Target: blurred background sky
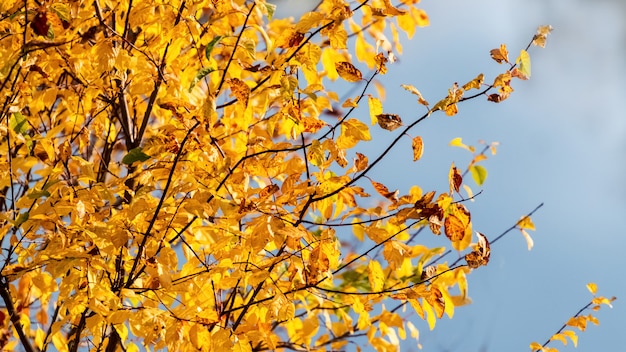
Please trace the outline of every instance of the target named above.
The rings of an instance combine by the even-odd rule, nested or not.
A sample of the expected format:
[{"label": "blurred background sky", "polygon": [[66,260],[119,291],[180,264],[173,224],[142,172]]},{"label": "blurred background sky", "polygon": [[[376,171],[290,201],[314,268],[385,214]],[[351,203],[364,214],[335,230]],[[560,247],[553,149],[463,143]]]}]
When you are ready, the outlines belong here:
[{"label": "blurred background sky", "polygon": [[[605,306],[596,315],[601,323],[579,334],[578,348],[555,341],[550,346],[563,351],[624,351],[626,326],[626,275],[623,268],[626,234],[622,226],[626,219],[626,112],[626,0],[529,0],[516,2],[491,0],[424,0],[419,5],[429,14],[431,25],[418,30],[411,41],[404,40],[404,50],[400,58],[380,80],[387,89],[384,112],[399,114],[406,123],[425,113],[410,94],[399,87],[402,83],[416,86],[432,104],[443,97],[453,82],[464,83],[484,72],[488,83],[506,68],[490,59],[489,50],[506,43],[513,61],[531,39],[539,25],[549,24],[554,27],[545,49],[531,47],[532,75],[530,81],[513,81],[514,94],[498,105],[479,98],[459,105],[459,115],[452,117],[435,114],[411,132],[424,138],[424,158],[413,164],[409,139],[397,146],[389,158],[373,170],[372,178],[405,193],[414,183],[426,190],[445,191],[450,162],[464,168],[471,157],[465,150],[447,146],[451,139],[462,136],[464,143],[476,145],[478,139],[500,142],[499,152],[484,163],[489,173],[481,195],[469,207],[475,229],[493,239],[542,202],[546,204],[532,217],[538,231],[531,233],[536,245],[530,252],[518,230],[513,232],[493,246],[490,266],[474,271],[469,277],[471,305],[457,309],[453,320],[444,317],[432,332],[416,315],[414,321],[420,332],[420,341],[425,351],[528,351],[530,341],[543,342],[590,300],[591,296],[584,286],[589,282],[598,283],[599,295],[619,297],[611,309]],[[299,16],[312,1],[279,0],[277,16]],[[417,351],[416,342],[407,340],[402,344],[402,351]],[[373,128],[385,138],[392,138],[389,132]],[[365,151],[374,153],[377,145],[369,145]]]}]

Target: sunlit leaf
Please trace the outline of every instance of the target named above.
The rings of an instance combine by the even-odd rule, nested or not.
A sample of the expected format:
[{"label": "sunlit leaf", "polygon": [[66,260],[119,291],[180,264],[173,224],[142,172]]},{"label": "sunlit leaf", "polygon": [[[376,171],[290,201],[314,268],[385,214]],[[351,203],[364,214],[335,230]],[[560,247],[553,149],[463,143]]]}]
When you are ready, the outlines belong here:
[{"label": "sunlit leaf", "polygon": [[369,111],[372,124],[372,125],[377,123],[378,121],[377,116],[383,113],[383,110],[381,101],[377,98],[370,96],[368,98]]},{"label": "sunlit leaf", "polygon": [[413,158],[413,162],[418,160],[422,157],[423,153],[423,141],[421,137],[417,136],[412,139]]},{"label": "sunlit leaf", "polygon": [[189,91],[193,90],[197,83],[209,74],[214,71],[215,71],[215,69],[211,67],[206,67],[199,70],[190,84],[189,89]]},{"label": "sunlit leaf", "polygon": [[530,57],[527,51],[525,50],[521,50],[520,55],[516,61],[516,64],[518,64],[519,70],[522,76],[527,77],[527,78],[531,76],[531,64]]},{"label": "sunlit leaf", "polygon": [[450,191],[451,195],[453,191],[454,191],[458,193],[463,180],[461,174],[453,163],[451,166],[448,179],[449,179]]},{"label": "sunlit leaf", "polygon": [[530,216],[524,216],[518,221],[516,225],[518,228],[532,230],[534,231],[535,230],[535,226]]},{"label": "sunlit leaf", "polygon": [[470,268],[477,268],[488,264],[490,257],[490,246],[486,236],[476,231],[478,242],[475,247],[474,251],[471,252],[465,255],[465,259],[467,263]]},{"label": "sunlit leaf", "polygon": [[268,14],[268,20],[272,20],[277,7],[276,4],[269,3],[265,2],[267,3],[264,3],[266,10]]},{"label": "sunlit leaf", "polygon": [[9,123],[9,127],[15,132],[21,134],[25,133],[28,129],[28,121],[21,113],[17,112],[12,114]]},{"label": "sunlit leaf", "polygon": [[[207,59],[211,59],[211,54],[214,47],[220,42],[223,37],[224,36],[216,36],[208,43],[205,49],[205,55]],[[211,72],[207,72],[207,74],[209,73]],[[205,73],[205,75],[203,77],[207,75]],[[200,80],[202,78],[201,76]]]},{"label": "sunlit leaf", "polygon": [[586,285],[587,289],[591,292],[591,294],[595,296],[597,292],[597,285],[594,283],[589,283]]},{"label": "sunlit leaf", "polygon": [[494,60],[500,64],[504,62],[509,63],[508,55],[508,51],[505,44],[501,44],[500,48],[494,49],[493,48],[490,52],[491,56]]},{"label": "sunlit leaf", "polygon": [[375,182],[376,181],[371,181],[371,183],[374,188],[379,194],[392,201],[397,201],[397,195],[398,191],[394,191],[394,192],[389,191],[387,187],[381,183]]},{"label": "sunlit leaf", "polygon": [[478,186],[482,186],[485,181],[487,177],[487,171],[483,166],[479,165],[472,165],[469,169],[472,176],[472,177]]},{"label": "sunlit leaf", "polygon": [[481,73],[475,78],[471,81],[463,85],[462,88],[463,90],[476,89],[480,89],[484,81],[484,74]]},{"label": "sunlit leaf", "polygon": [[338,148],[349,149],[353,147],[360,141],[367,141],[371,140],[369,129],[365,124],[360,121],[356,119],[348,119],[342,123],[341,128],[341,134],[337,140],[336,144]]},{"label": "sunlit leaf", "polygon": [[368,267],[368,277],[372,291],[375,292],[381,291],[384,287],[384,282],[385,278],[382,267],[378,262],[374,260],[370,260]]},{"label": "sunlit leaf", "polygon": [[423,98],[422,94],[420,93],[418,89],[411,85],[401,84],[401,87],[410,92],[418,97],[418,102],[423,105],[427,106],[429,105],[427,101]]},{"label": "sunlit leaf", "polygon": [[335,65],[336,70],[340,77],[349,82],[358,82],[362,80],[362,75],[360,71],[353,65],[349,62],[344,61],[340,62],[336,62]]}]

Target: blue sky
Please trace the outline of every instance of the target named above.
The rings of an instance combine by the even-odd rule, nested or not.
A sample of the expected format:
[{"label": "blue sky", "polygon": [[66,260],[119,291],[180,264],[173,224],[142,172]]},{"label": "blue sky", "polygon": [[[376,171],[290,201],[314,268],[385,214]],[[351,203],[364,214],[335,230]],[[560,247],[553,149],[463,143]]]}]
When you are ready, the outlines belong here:
[{"label": "blue sky", "polygon": [[[590,281],[597,282],[602,295],[618,297],[613,309],[602,309],[598,314],[601,326],[592,326],[580,336],[578,351],[618,351],[623,349],[622,333],[626,322],[626,310],[622,302],[626,288],[626,283],[620,261],[626,240],[620,223],[626,219],[626,190],[622,182],[626,147],[625,93],[626,31],[626,3],[614,1],[531,1],[523,2],[439,0],[421,2],[431,17],[431,26],[418,32],[411,44],[405,45],[404,58],[420,57],[393,79],[401,80],[413,75],[425,83],[416,85],[427,97],[435,94],[452,81],[465,81],[478,71],[489,71],[495,66],[488,61],[488,49],[505,42],[512,53],[523,47],[537,25],[550,24],[555,28],[546,48],[531,50],[533,76],[530,81],[518,83],[511,98],[499,106],[479,102],[460,107],[460,116],[435,123],[429,131],[444,140],[459,136],[470,142],[479,138],[501,142],[499,153],[486,164],[490,173],[482,196],[471,207],[475,227],[493,237],[521,215],[543,201],[545,205],[534,218],[538,230],[534,234],[535,248],[528,253],[521,237],[515,233],[494,247],[490,266],[472,275],[470,292],[475,304],[458,311],[454,319],[423,335],[424,349],[447,351],[524,351],[532,340],[542,341],[589,300],[584,285]],[[455,157],[456,151],[442,151],[442,165]],[[575,351],[570,343],[565,349],[554,343],[562,351]],[[442,144],[431,149],[436,155],[443,148]]]},{"label": "blue sky", "polygon": [[[494,246],[489,266],[476,271],[469,276],[472,305],[457,309],[454,319],[444,318],[431,333],[425,323],[415,322],[421,333],[421,342],[425,351],[528,351],[530,341],[543,342],[591,298],[585,284],[592,281],[598,284],[600,296],[619,296],[612,309],[605,307],[596,313],[601,323],[579,334],[579,346],[552,344],[562,351],[620,351],[623,347],[622,335],[626,322],[626,279],[621,260],[626,243],[622,222],[626,219],[626,188],[624,184],[626,141],[626,89],[623,84],[626,73],[626,1],[534,0],[519,2],[488,0],[424,0],[420,4],[430,16],[432,26],[418,30],[412,41],[406,41],[400,59],[381,80],[388,92],[384,112],[399,114],[407,122],[424,113],[410,94],[399,88],[402,83],[415,85],[431,103],[443,97],[453,82],[465,83],[482,71],[488,81],[505,69],[489,59],[489,50],[506,42],[512,58],[528,43],[538,25],[549,24],[555,28],[545,49],[531,48],[532,76],[530,81],[514,83],[515,93],[504,103],[494,104],[481,99],[460,105],[458,117],[434,115],[411,132],[424,138],[425,150],[423,160],[410,164],[410,141],[396,148],[387,162],[373,170],[374,180],[393,180],[393,186],[405,191],[415,183],[425,190],[444,189],[450,161],[464,167],[469,159],[466,151],[446,146],[452,138],[461,137],[469,145],[480,140],[500,142],[498,154],[485,162],[489,175],[481,196],[469,206],[475,228],[492,239],[542,202],[546,204],[533,219],[538,229],[532,234],[536,245],[529,253],[520,232],[513,232]],[[406,342],[401,350],[416,350],[412,342]],[[291,1],[292,6],[303,7],[303,2]]]}]

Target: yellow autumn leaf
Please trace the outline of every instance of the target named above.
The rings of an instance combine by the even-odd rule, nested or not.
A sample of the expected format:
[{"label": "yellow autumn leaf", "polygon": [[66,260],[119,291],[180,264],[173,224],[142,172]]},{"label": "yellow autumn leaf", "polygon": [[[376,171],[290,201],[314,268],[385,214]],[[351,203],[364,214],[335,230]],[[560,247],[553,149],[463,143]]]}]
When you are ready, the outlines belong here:
[{"label": "yellow autumn leaf", "polygon": [[[362,100],[367,97],[371,122],[391,131],[403,125],[400,116],[382,110],[389,82],[382,76],[402,51],[402,40],[430,22],[416,1],[377,0],[359,4],[340,0],[324,1],[299,19],[275,15],[276,5],[266,1],[164,2],[151,0],[124,2],[102,1],[86,6],[60,1],[21,2],[10,0],[1,3],[0,96],[9,98],[0,109],[5,147],[0,149],[0,187],[7,196],[3,213],[4,268],[0,290],[4,303],[0,315],[0,349],[76,351],[85,346],[98,350],[244,351],[289,348],[343,350],[362,332],[371,347],[395,351],[409,334],[418,339],[419,332],[400,311],[386,309],[387,302],[409,303],[432,329],[443,314],[453,317],[456,304],[467,304],[470,268],[465,265],[450,269],[444,253],[468,248],[473,236],[469,213],[458,196],[461,171],[454,169],[448,181],[452,190],[440,195],[412,184],[397,191],[393,178],[371,175],[374,165],[408,173],[401,160],[392,160],[390,150],[407,135],[371,134]],[[455,115],[465,90],[481,87],[481,75],[461,88],[455,83],[436,107],[405,118],[416,124],[436,109]],[[426,226],[439,235],[445,226],[452,243],[434,249],[413,234]],[[479,236],[466,259],[471,267],[488,263],[489,244]],[[418,109],[429,104],[413,85],[401,86],[418,98],[403,96]],[[499,77],[497,99],[504,100],[512,90],[506,76]],[[411,140],[414,161],[423,157],[423,134]],[[522,77],[529,66],[521,60],[509,76]],[[610,304],[606,298],[595,297],[594,304]],[[473,154],[469,168],[483,159]],[[370,186],[380,195],[368,199]],[[376,144],[358,145],[376,138]]]},{"label": "yellow autumn leaf", "polygon": [[462,86],[463,91],[464,90],[475,89],[480,89],[484,81],[484,74],[481,73],[476,77],[472,80]]},{"label": "yellow autumn leaf", "polygon": [[525,50],[521,50],[520,53],[519,57],[517,58],[516,63],[518,65],[520,73],[524,76],[526,77],[530,77],[531,75],[531,64],[530,57],[527,51]]},{"label": "yellow autumn leaf", "polygon": [[369,112],[371,120],[372,125],[376,125],[378,121],[377,116],[383,113],[383,110],[381,101],[377,98],[370,96],[368,98]]},{"label": "yellow autumn leaf", "polygon": [[313,28],[318,26],[323,23],[326,18],[323,13],[317,12],[308,12],[303,15],[298,22],[295,27],[296,30],[303,33],[310,31]]},{"label": "yellow autumn leaf", "polygon": [[530,216],[524,216],[517,222],[516,226],[521,229],[535,230],[535,226]]},{"label": "yellow autumn leaf", "polygon": [[569,330],[565,330],[560,333],[568,337],[572,342],[575,348],[576,346],[577,348],[578,341],[578,337],[575,333],[574,331]]},{"label": "yellow autumn leaf", "polygon": [[368,267],[368,278],[372,292],[377,292],[381,291],[384,287],[385,276],[382,268],[379,262],[375,260],[370,260]]},{"label": "yellow autumn leaf", "polygon": [[428,103],[423,97],[421,93],[418,89],[411,85],[403,84],[401,84],[401,87],[410,92],[418,97],[418,102],[423,105],[427,106],[429,105]]},{"label": "yellow autumn leaf", "polygon": [[360,121],[356,119],[348,119],[341,124],[341,134],[338,138],[336,144],[338,148],[344,149],[348,149],[352,148],[360,141],[367,141],[371,140],[369,129],[365,124]]},{"label": "yellow autumn leaf", "polygon": [[463,143],[461,137],[456,137],[450,141],[448,145],[450,146],[459,147],[468,150],[468,151],[473,152],[475,151],[475,147],[473,146],[469,146]]},{"label": "yellow autumn leaf", "polygon": [[589,283],[586,285],[587,289],[591,292],[591,294],[595,296],[597,292],[597,285],[594,283]]},{"label": "yellow autumn leaf", "polygon": [[394,16],[401,15],[405,14],[407,12],[405,10],[399,9],[393,6],[390,0],[383,0],[383,1],[385,8],[385,14],[388,15]]}]

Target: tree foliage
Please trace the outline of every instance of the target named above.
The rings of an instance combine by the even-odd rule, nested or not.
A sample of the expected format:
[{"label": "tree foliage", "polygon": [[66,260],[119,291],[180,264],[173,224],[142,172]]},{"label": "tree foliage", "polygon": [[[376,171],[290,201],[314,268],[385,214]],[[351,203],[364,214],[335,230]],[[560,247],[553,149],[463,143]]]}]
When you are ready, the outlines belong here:
[{"label": "tree foliage", "polygon": [[[378,350],[396,349],[399,338],[418,337],[418,328],[400,314],[399,307],[410,306],[431,330],[443,315],[453,316],[455,307],[468,303],[467,278],[473,270],[490,262],[489,237],[474,231],[466,200],[474,196],[464,177],[468,172],[480,187],[488,175],[481,163],[498,145],[468,146],[459,138],[450,143],[474,154],[467,168],[450,167],[447,190],[425,192],[416,185],[406,192],[394,191],[368,174],[394,148],[412,148],[414,162],[419,162],[424,149],[422,137],[407,134],[432,114],[456,115],[459,102],[481,97],[493,102],[503,102],[513,91],[513,81],[530,77],[529,46],[544,46],[550,27],[540,27],[530,44],[511,62],[505,44],[491,51],[492,58],[506,68],[490,82],[482,73],[464,85],[455,84],[432,106],[409,81],[401,87],[415,95],[424,115],[408,123],[384,109],[383,76],[402,48],[399,38],[429,24],[428,16],[410,0],[394,5],[388,0],[353,2],[326,0],[296,21],[274,18],[275,6],[262,0],[176,0],[10,1],[0,3],[1,229],[2,242],[0,346],[7,349],[76,351],[80,348],[102,351],[154,349],[211,350],[338,349],[361,335]],[[374,156],[357,152],[359,146],[385,132],[397,136]],[[416,242],[416,235],[425,229],[448,239],[435,249]],[[527,215],[513,226],[524,233],[535,228]],[[442,258],[451,251],[457,251],[462,259],[449,263]],[[339,99],[355,87],[359,94]]]}]

